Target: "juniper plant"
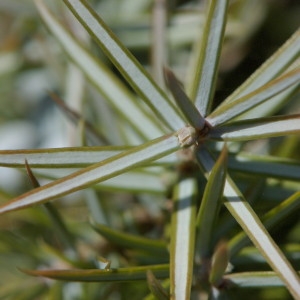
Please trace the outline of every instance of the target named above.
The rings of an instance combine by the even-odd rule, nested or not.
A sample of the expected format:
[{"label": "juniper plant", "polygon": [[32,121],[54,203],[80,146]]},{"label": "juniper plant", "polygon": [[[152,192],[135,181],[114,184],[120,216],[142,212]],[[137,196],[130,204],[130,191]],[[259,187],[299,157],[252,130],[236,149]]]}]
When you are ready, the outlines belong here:
[{"label": "juniper plant", "polygon": [[[99,282],[88,293],[90,299],[100,297],[109,299],[117,289],[114,282],[147,281],[150,290],[146,292],[143,285],[133,285],[136,297],[148,299],[189,299],[203,294],[212,298],[241,295],[243,289],[277,287],[284,286],[295,299],[300,298],[300,283],[299,276],[269,232],[299,207],[299,191],[295,192],[259,215],[250,203],[251,198],[263,201],[260,192],[275,188],[271,178],[278,178],[283,182],[294,181],[297,191],[299,178],[299,162],[269,155],[258,156],[250,152],[241,152],[244,141],[299,134],[300,130],[300,114],[283,115],[276,113],[279,107],[291,100],[299,92],[300,72],[299,62],[300,32],[296,31],[287,42],[241,85],[217,106],[214,102],[218,71],[227,21],[229,1],[212,0],[208,2],[203,29],[194,44],[186,84],[182,84],[173,71],[167,67],[154,80],[86,0],[64,0],[65,5],[86,30],[124,79],[120,79],[66,28],[41,0],[35,0],[36,7],[46,26],[69,58],[115,110],[115,118],[96,130],[78,114],[67,107],[58,96],[52,94],[64,111],[83,124],[86,139],[90,145],[96,141],[99,146],[86,146],[70,148],[0,151],[0,165],[11,167],[26,167],[34,189],[4,203],[0,209],[1,214],[42,204],[52,219],[64,245],[62,254],[50,246],[41,245],[48,258],[49,270],[23,270],[26,274],[71,282]],[[90,226],[117,248],[108,253],[102,249],[97,262],[82,257],[79,247],[80,233],[73,234],[63,217],[51,201],[87,188],[94,190],[129,191],[145,203],[147,208],[153,207],[159,195],[173,200],[168,238],[160,238],[156,229],[155,239],[122,232],[112,228],[105,202],[109,200],[107,193],[100,194],[104,199],[96,199],[95,194],[84,194],[90,205]],[[65,175],[41,186],[34,175],[41,169],[62,169]],[[258,258],[269,265],[271,270],[257,263],[255,268],[243,269],[241,259],[250,261]],[[248,178],[258,174],[265,180],[256,185],[247,182]],[[54,255],[64,266],[56,269],[50,259]],[[161,180],[163,174],[168,174],[168,192]],[[48,285],[48,290],[62,290],[62,284]],[[115,251],[118,255],[118,263],[107,258]],[[160,78],[162,74],[170,94],[164,88]],[[130,289],[124,292],[124,297],[129,297]],[[120,125],[118,131],[109,128]],[[33,259],[39,261],[40,257],[37,253]],[[294,251],[285,250],[290,257]]]}]

